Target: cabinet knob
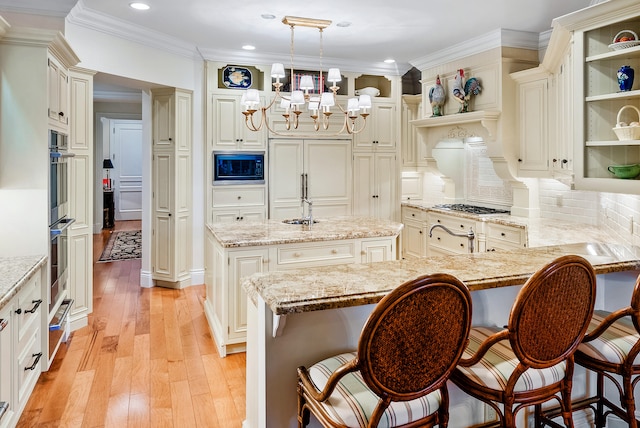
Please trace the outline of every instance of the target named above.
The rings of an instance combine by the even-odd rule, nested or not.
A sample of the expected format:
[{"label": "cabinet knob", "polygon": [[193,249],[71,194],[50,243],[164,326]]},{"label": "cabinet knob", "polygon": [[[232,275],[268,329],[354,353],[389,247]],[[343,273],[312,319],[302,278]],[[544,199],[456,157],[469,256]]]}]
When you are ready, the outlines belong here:
[{"label": "cabinet knob", "polygon": [[294,253],[293,256],[294,258],[298,258],[302,256],[301,255],[300,253]]},{"label": "cabinet knob", "polygon": [[239,201],[242,197],[243,196],[237,196],[237,198]]},{"label": "cabinet knob", "polygon": [[464,248],[464,244],[462,243],[460,243],[460,246]]},{"label": "cabinet knob", "polygon": [[60,117],[64,117],[64,112],[60,112],[58,113]]},{"label": "cabinet knob", "polygon": [[518,162],[522,162],[522,159],[520,158],[519,157]]},{"label": "cabinet knob", "polygon": [[437,237],[437,240],[439,241],[442,239],[439,237]]},{"label": "cabinet knob", "polygon": [[20,314],[22,313],[22,309],[21,308],[17,308],[19,309],[15,310],[15,313],[19,315]]},{"label": "cabinet knob", "polygon": [[335,249],[332,249],[331,252],[331,254],[336,254],[339,252]]},{"label": "cabinet knob", "polygon": [[464,225],[462,224],[459,226],[463,229],[464,229]]},{"label": "cabinet knob", "polygon": [[243,216],[240,216],[240,220],[243,220]]},{"label": "cabinet knob", "polygon": [[411,217],[415,217],[415,213],[410,214],[413,216]]},{"label": "cabinet knob", "polygon": [[420,229],[419,234],[423,234],[423,231],[421,230]]},{"label": "cabinet knob", "polygon": [[502,231],[501,236],[505,237],[503,236],[505,236],[507,235],[503,232]]},{"label": "cabinet knob", "polygon": [[564,164],[568,163],[568,160],[566,159],[562,159],[562,163]]},{"label": "cabinet knob", "polygon": [[170,137],[169,136],[168,141],[172,141],[172,138]]},{"label": "cabinet knob", "polygon": [[557,162],[557,159],[553,158],[555,159],[552,159],[552,162],[555,163]]},{"label": "cabinet knob", "polygon": [[439,219],[438,218],[437,223],[441,223],[441,220]]}]

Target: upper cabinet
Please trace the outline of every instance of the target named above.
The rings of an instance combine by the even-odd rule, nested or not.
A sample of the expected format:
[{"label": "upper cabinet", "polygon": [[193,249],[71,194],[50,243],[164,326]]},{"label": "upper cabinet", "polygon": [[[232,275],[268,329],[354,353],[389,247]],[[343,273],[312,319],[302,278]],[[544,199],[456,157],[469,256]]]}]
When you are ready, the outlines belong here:
[{"label": "upper cabinet", "polygon": [[[556,19],[553,24],[559,30],[573,35],[573,67],[572,72],[574,87],[573,135],[575,159],[574,168],[576,189],[626,193],[637,193],[638,186],[635,180],[618,178],[609,171],[611,165],[631,165],[640,163],[640,137],[629,135],[617,135],[614,129],[619,121],[628,123],[640,121],[636,108],[640,107],[640,83],[637,78],[630,90],[622,90],[618,82],[618,70],[624,65],[640,71],[640,45],[633,43],[616,43],[619,37],[628,36],[630,31],[638,33],[640,29],[640,4],[635,0],[619,0],[615,2],[606,2]],[[567,111],[561,114],[572,113]]]},{"label": "upper cabinet", "polygon": [[367,119],[367,126],[359,133],[354,136],[354,149],[374,150],[395,150],[397,141],[397,137],[396,133],[398,121],[396,114],[397,111],[395,103],[391,102],[378,101],[373,99],[372,103],[371,114]]},{"label": "upper cabinet", "polygon": [[245,117],[242,113],[241,99],[241,95],[211,95],[211,111],[212,116],[211,120],[213,128],[212,138],[212,145],[214,150],[264,150],[266,146],[266,133],[264,128],[258,131],[251,131],[245,124]]},{"label": "upper cabinet", "polygon": [[68,69],[60,64],[51,54],[47,60],[48,68],[48,111],[49,121],[52,128],[67,130],[69,122],[69,86]]}]

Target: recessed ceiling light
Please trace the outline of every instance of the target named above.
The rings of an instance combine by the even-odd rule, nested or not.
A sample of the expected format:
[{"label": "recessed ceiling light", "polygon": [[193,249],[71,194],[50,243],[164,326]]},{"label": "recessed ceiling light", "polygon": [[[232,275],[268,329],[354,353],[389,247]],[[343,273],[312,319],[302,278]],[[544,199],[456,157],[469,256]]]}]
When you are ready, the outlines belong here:
[{"label": "recessed ceiling light", "polygon": [[395,60],[390,58],[389,59],[385,59],[384,62],[390,64],[395,63]]},{"label": "recessed ceiling light", "polygon": [[264,19],[275,19],[276,16],[272,14],[265,14],[267,13],[263,14],[260,16]]},{"label": "recessed ceiling light", "polygon": [[336,25],[339,27],[349,27],[351,24],[351,22],[345,21],[341,21],[343,22],[338,22]]},{"label": "recessed ceiling light", "polygon": [[130,7],[137,10],[149,10],[150,8],[150,6],[148,4],[140,2],[132,2],[131,4],[130,2]]},{"label": "recessed ceiling light", "polygon": [[242,49],[247,50],[255,50],[255,46],[251,45],[244,45],[243,44]]}]

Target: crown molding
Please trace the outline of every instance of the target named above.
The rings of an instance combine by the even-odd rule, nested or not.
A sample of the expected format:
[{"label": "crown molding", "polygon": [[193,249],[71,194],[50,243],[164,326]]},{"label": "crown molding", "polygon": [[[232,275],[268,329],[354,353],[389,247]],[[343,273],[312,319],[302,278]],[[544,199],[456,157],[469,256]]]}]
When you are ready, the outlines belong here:
[{"label": "crown molding", "polygon": [[3,36],[0,43],[27,46],[44,47],[48,48],[67,68],[78,64],[80,60],[64,37],[59,31],[53,30],[24,27],[11,27]]},{"label": "crown molding", "polygon": [[418,69],[423,70],[473,55],[499,47],[507,47],[536,50],[537,51],[539,47],[539,34],[534,32],[528,32],[505,29],[498,29],[472,39],[467,40],[430,54],[411,61],[409,62]]},{"label": "crown molding", "polygon": [[[290,68],[290,57],[284,54],[266,53],[257,54],[254,52],[223,49],[198,49],[204,61],[233,63],[239,65],[243,64],[260,65],[270,65],[274,63],[283,63],[286,69]],[[337,67],[343,72],[349,72],[382,75],[400,76],[410,69],[412,65],[399,63],[391,64],[386,64],[382,62],[368,62],[353,60],[341,59],[323,56],[322,61],[324,71],[331,67]],[[319,57],[315,56],[310,56],[296,55],[294,59],[294,69],[311,70],[319,70]]]},{"label": "crown molding", "polygon": [[37,15],[50,17],[65,18],[76,2],[75,0],[53,1],[50,0],[45,2],[33,0],[20,0],[20,6],[3,4],[2,9],[7,12],[21,14]]},{"label": "crown molding", "polygon": [[116,37],[135,42],[156,49],[192,59],[198,58],[196,46],[161,32],[139,27],[130,22],[118,19],[90,8],[86,7],[83,0],[79,0],[75,7],[70,11],[66,18],[66,22],[75,25]]}]

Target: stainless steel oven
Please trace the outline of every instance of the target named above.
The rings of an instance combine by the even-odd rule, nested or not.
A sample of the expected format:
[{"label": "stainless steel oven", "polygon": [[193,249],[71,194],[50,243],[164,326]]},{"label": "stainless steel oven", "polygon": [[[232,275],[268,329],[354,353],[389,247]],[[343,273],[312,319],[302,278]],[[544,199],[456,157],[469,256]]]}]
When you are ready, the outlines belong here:
[{"label": "stainless steel oven", "polygon": [[66,293],[68,277],[68,241],[67,228],[76,220],[68,216],[69,190],[69,161],[74,155],[68,151],[68,136],[50,129],[49,136],[50,164],[49,171],[49,230],[50,234],[49,255],[49,286],[47,298],[49,315],[49,364],[55,354],[61,341],[66,340],[68,320],[67,316],[73,300],[66,299]]}]

